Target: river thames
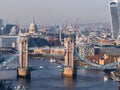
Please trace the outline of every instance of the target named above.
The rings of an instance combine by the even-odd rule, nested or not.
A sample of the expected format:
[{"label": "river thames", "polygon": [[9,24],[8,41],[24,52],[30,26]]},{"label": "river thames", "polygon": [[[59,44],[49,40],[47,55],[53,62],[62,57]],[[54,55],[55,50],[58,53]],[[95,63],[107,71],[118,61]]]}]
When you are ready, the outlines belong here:
[{"label": "river thames", "polygon": [[[44,69],[45,66],[50,66],[55,67],[60,66],[60,64],[52,63],[48,60],[50,59],[44,59],[40,60],[30,57],[29,58],[30,65],[35,67],[39,66],[44,67],[39,70],[33,71],[31,73],[31,78],[32,79],[28,80],[21,78],[17,78],[17,71],[14,70],[10,71],[0,71],[0,79],[3,84],[4,85],[0,85],[1,90],[120,90],[120,86],[119,83],[114,81],[110,79],[106,81],[104,81],[104,77],[106,74],[101,70],[92,70],[78,69],[77,72],[77,77],[73,79],[72,78],[62,77],[61,73],[62,71],[62,69]],[[20,88],[20,85],[22,89],[18,89],[16,88]],[[6,87],[8,89],[6,89],[2,87]]]}]

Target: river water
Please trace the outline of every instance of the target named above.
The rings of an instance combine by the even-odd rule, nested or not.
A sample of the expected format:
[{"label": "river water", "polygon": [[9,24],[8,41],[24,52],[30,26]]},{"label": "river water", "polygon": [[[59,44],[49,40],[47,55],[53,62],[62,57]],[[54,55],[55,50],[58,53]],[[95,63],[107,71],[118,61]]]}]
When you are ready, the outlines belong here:
[{"label": "river water", "polygon": [[[33,71],[31,73],[31,78],[32,79],[28,80],[22,78],[18,78],[16,77],[17,73],[18,72],[14,70],[8,71],[0,71],[0,90],[120,90],[120,86],[119,83],[114,81],[110,79],[106,81],[105,82],[103,77],[106,75],[103,71],[99,70],[92,70],[78,69],[77,72],[77,77],[73,79],[72,78],[62,77],[61,73],[62,71],[62,69],[44,69],[44,68],[39,70]],[[42,67],[49,66],[56,67],[61,65],[54,63],[52,63],[48,60],[50,59],[38,60],[34,58],[30,57],[29,59],[30,63],[30,65],[35,67],[42,66]],[[17,89],[17,88],[21,88],[22,89]]]}]

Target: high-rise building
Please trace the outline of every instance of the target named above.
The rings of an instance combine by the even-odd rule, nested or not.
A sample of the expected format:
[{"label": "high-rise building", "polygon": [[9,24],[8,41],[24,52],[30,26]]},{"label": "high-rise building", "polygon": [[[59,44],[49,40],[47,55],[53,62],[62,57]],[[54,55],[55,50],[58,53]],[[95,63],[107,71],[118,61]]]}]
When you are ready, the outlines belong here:
[{"label": "high-rise building", "polygon": [[3,21],[4,20],[0,19],[0,29],[3,25]]},{"label": "high-rise building", "polygon": [[110,9],[111,19],[112,33],[112,38],[114,39],[118,39],[118,38],[120,34],[120,0],[112,0],[114,1],[110,2]]},{"label": "high-rise building", "polygon": [[0,48],[14,48],[18,50],[19,46],[19,38],[21,37],[17,36],[7,36],[3,35],[5,36],[0,36]]},{"label": "high-rise building", "polygon": [[111,19],[112,33],[112,37],[113,39],[117,39],[120,31],[120,7],[119,9],[120,5],[120,1],[116,0],[115,0],[111,2],[110,3],[110,9]]}]

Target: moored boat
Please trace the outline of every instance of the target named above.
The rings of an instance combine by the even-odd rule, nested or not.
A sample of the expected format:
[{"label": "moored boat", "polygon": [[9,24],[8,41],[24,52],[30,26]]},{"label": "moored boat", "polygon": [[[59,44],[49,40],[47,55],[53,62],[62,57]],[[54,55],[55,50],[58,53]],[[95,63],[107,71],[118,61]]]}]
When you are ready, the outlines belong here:
[{"label": "moored boat", "polygon": [[110,77],[111,75],[111,79],[113,79],[115,81],[119,82],[120,80],[120,75],[118,71],[115,71],[111,72],[111,73]]},{"label": "moored boat", "polygon": [[108,76],[104,76],[104,81],[107,81],[108,80]]},{"label": "moored boat", "polygon": [[50,59],[50,63],[51,62],[53,63],[57,61],[54,59]]}]

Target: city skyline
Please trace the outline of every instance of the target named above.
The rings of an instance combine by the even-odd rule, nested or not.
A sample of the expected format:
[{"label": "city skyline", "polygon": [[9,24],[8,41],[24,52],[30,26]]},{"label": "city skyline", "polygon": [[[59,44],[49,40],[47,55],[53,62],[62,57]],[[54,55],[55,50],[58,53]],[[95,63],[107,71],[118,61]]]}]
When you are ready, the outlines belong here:
[{"label": "city skyline", "polygon": [[1,0],[0,7],[1,15],[0,13],[0,18],[4,20],[4,23],[14,23],[25,24],[29,25],[32,20],[33,19],[34,19],[36,23],[41,24],[61,24],[66,23],[66,20],[69,20],[69,23],[71,23],[75,22],[76,18],[79,18],[79,23],[104,22],[109,22],[110,24],[109,8],[108,3],[113,0],[90,0],[92,1],[84,0],[33,0],[13,0],[11,1]]}]

